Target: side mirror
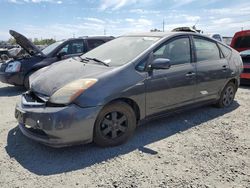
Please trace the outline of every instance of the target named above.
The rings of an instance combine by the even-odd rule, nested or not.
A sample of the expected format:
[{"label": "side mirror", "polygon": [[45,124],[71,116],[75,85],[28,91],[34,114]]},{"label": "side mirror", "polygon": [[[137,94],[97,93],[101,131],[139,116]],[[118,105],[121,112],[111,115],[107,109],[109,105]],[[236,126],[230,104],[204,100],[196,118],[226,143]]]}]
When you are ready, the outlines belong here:
[{"label": "side mirror", "polygon": [[62,51],[63,52],[59,52],[57,55],[57,58],[61,59],[61,58],[67,54],[66,52]]},{"label": "side mirror", "polygon": [[170,60],[168,59],[162,58],[158,58],[156,59],[152,62],[151,67],[152,71],[154,69],[169,69],[171,65],[170,62]]}]

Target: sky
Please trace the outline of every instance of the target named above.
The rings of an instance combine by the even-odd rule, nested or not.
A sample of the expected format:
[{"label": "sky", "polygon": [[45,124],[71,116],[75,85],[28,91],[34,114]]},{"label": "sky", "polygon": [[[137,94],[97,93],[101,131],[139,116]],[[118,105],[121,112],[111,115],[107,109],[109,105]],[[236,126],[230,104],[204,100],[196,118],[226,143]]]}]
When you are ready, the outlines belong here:
[{"label": "sky", "polygon": [[152,29],[163,29],[163,19],[165,23],[165,32],[177,27],[182,26],[192,26],[196,24],[197,28],[202,30],[206,33],[219,33],[225,36],[233,36],[234,33],[242,29],[250,29],[250,1],[248,0],[192,0],[0,0],[0,40],[6,40],[10,38],[8,31],[11,29],[23,34],[28,38],[36,38],[40,39],[49,38],[53,38],[57,40],[74,37],[93,35],[109,35],[118,36],[130,32],[150,31]]}]

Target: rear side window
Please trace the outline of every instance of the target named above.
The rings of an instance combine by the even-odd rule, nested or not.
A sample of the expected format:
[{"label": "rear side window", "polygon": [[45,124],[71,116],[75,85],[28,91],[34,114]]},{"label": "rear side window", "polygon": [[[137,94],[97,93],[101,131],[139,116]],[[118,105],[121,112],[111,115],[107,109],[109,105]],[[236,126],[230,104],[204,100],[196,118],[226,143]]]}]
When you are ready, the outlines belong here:
[{"label": "rear side window", "polygon": [[194,40],[196,51],[197,61],[215,60],[219,60],[221,57],[220,51],[219,50],[215,42],[212,42],[204,39],[198,38],[194,38]]},{"label": "rear side window", "polygon": [[88,45],[90,50],[95,48],[103,44],[104,43],[105,43],[103,40],[91,39],[88,40]]},{"label": "rear side window", "polygon": [[83,41],[73,41],[75,42],[71,42],[63,47],[60,51],[60,52],[64,52],[68,55],[75,54],[83,53],[85,50],[84,44]]},{"label": "rear side window", "polygon": [[238,48],[250,48],[250,36],[244,36],[236,38],[235,42],[235,46],[233,47]]},{"label": "rear side window", "polygon": [[226,58],[229,58],[230,57],[232,52],[231,49],[219,43],[218,44],[223,54]]}]

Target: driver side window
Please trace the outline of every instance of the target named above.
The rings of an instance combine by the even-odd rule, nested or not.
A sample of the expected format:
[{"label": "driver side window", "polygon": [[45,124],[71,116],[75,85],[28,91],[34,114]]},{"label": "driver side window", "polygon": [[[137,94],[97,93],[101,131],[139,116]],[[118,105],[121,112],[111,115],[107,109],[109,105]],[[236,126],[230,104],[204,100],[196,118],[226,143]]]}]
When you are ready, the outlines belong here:
[{"label": "driver side window", "polygon": [[169,59],[172,66],[173,65],[182,64],[191,62],[191,58],[190,51],[191,53],[190,46],[190,42],[188,37],[182,37],[184,38],[179,38],[174,40],[170,42],[168,42],[159,47],[153,54],[154,55],[154,59],[161,58]]}]

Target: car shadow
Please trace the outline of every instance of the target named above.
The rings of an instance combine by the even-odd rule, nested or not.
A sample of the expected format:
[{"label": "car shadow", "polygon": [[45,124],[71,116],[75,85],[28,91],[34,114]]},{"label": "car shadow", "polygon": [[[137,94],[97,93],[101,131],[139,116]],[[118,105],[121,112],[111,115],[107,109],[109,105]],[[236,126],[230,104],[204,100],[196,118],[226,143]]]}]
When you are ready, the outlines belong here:
[{"label": "car shadow", "polygon": [[100,148],[93,144],[83,145],[57,149],[48,147],[33,141],[23,136],[18,127],[15,128],[9,131],[7,141],[6,151],[10,157],[15,159],[19,163],[27,170],[38,175],[50,175],[63,173],[77,170],[92,166],[92,165],[104,162],[110,159],[124,155],[135,150],[151,155],[156,155],[158,152],[147,147],[147,145],[169,137],[175,134],[186,130],[196,126],[202,126],[202,123],[221,116],[238,108],[239,104],[235,101],[231,107],[224,109],[220,109],[209,106],[196,109],[188,112],[176,113],[171,116],[148,122],[138,127],[133,137],[126,143],[120,146],[109,148]]},{"label": "car shadow", "polygon": [[24,87],[16,86],[8,86],[4,87],[1,87],[0,90],[0,97],[9,96],[16,96],[21,94],[26,91],[25,90],[25,89]]}]

